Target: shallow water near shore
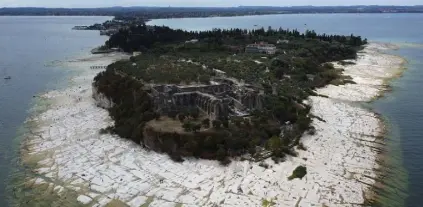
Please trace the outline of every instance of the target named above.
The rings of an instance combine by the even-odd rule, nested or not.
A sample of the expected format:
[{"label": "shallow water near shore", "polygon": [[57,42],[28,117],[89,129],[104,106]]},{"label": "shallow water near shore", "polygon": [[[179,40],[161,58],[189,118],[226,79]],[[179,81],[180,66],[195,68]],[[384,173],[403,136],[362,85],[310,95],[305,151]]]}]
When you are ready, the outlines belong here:
[{"label": "shallow water near shore", "polygon": [[[391,185],[389,196],[385,196],[384,202],[388,203],[397,197],[407,197],[405,205],[415,207],[421,206],[421,200],[423,184],[423,155],[421,150],[423,146],[423,130],[421,126],[423,126],[422,110],[423,106],[423,93],[421,89],[423,84],[422,78],[423,76],[423,45],[400,45],[400,49],[392,53],[407,58],[406,70],[399,79],[395,79],[390,83],[392,90],[389,94],[372,103],[373,109],[384,115],[384,117],[389,121],[387,126],[391,128],[388,132],[388,137],[391,141],[387,143],[392,145],[388,148],[392,151],[387,153],[388,158],[394,166],[403,166],[404,168],[392,172],[385,182]],[[402,162],[398,161],[400,156],[402,157]]]},{"label": "shallow water near shore", "polygon": [[[43,108],[36,109],[32,107],[39,101],[35,96],[51,90],[67,87],[67,76],[72,75],[69,69],[60,67],[60,62],[88,52],[91,48],[104,43],[105,39],[101,37],[94,31],[72,31],[72,27],[79,24],[91,24],[104,21],[111,17],[0,17],[0,48],[2,52],[0,58],[0,179],[0,206],[7,207],[14,198],[14,188],[9,183],[18,177],[17,175],[24,172],[20,164],[20,152],[19,147],[27,128],[22,125],[26,118],[33,113],[32,108],[37,111],[47,110],[48,105],[42,104]],[[12,76],[10,80],[3,79],[4,76]]]}]

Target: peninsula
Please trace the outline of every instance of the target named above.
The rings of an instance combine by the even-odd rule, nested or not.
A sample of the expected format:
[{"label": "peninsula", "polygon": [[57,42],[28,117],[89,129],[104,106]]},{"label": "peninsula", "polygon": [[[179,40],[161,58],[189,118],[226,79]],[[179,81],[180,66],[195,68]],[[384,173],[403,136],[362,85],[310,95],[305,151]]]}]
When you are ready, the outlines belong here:
[{"label": "peninsula", "polygon": [[107,70],[96,77],[93,86],[95,98],[100,106],[107,108],[116,125],[104,130],[132,140],[152,150],[169,154],[175,160],[182,161],[184,157],[195,157],[207,159],[216,159],[227,165],[230,161],[229,157],[238,157],[258,161],[271,157],[278,162],[284,160],[285,155],[298,156],[293,147],[306,150],[301,143],[301,137],[304,133],[315,134],[315,129],[310,125],[313,115],[309,113],[311,107],[303,102],[311,95],[317,95],[313,90],[331,83],[336,84],[353,83],[350,77],[345,76],[329,62],[340,61],[356,58],[357,53],[367,41],[358,36],[319,35],[312,31],[307,31],[303,34],[296,30],[272,29],[243,30],[239,29],[192,32],[171,29],[166,27],[140,25],[121,30],[109,38],[105,45],[110,48],[119,48],[125,51],[143,53],[132,57],[127,61],[120,61],[108,66]]},{"label": "peninsula", "polygon": [[[301,33],[296,30],[265,28],[250,30],[238,29],[191,32],[160,26],[141,25],[132,25],[113,34],[102,48],[116,48],[127,53],[94,54],[77,61],[69,62],[69,67],[77,71],[70,88],[47,93],[39,97],[49,101],[51,108],[28,121],[38,123],[26,144],[23,158],[24,162],[36,166],[34,172],[43,175],[27,181],[26,186],[35,186],[57,196],[60,201],[72,198],[81,204],[91,206],[275,206],[309,206],[313,205],[342,206],[372,205],[376,199],[372,189],[377,180],[378,156],[381,152],[383,127],[377,115],[358,106],[357,102],[369,101],[385,89],[384,80],[398,73],[402,59],[382,53],[389,45],[370,43],[359,36],[319,34],[311,30]],[[106,70],[99,73],[97,68],[90,69],[90,65],[108,65]]]}]

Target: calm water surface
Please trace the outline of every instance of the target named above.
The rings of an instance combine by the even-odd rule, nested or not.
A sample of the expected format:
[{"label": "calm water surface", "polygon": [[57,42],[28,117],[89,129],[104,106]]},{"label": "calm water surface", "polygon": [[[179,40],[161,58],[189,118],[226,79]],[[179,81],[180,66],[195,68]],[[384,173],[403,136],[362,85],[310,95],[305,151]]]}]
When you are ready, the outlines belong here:
[{"label": "calm water surface", "polygon": [[276,15],[235,17],[197,18],[154,20],[148,23],[154,25],[164,25],[176,28],[191,30],[204,30],[216,28],[244,28],[248,29],[264,27],[299,29],[300,30],[313,29],[320,33],[332,33],[348,35],[352,33],[365,37],[372,41],[396,43],[401,45],[400,49],[390,52],[403,57],[408,61],[403,77],[392,82],[392,91],[370,105],[372,109],[382,114],[389,131],[387,135],[388,151],[387,155],[388,175],[383,179],[388,186],[377,191],[382,197],[382,206],[396,206],[419,207],[423,206],[423,85],[423,14],[296,14],[294,15]]},{"label": "calm water surface", "polygon": [[[87,25],[105,21],[111,17],[0,17],[0,114],[0,207],[6,207],[11,193],[6,191],[6,187],[10,181],[11,173],[17,162],[19,156],[18,152],[19,142],[16,140],[19,134],[19,130],[29,113],[31,107],[34,100],[33,96],[58,87],[66,81],[66,71],[55,64],[54,61],[62,61],[86,53],[95,46],[103,44],[106,38],[99,36],[98,32],[90,31],[74,31],[70,29],[76,25]],[[12,80],[5,80],[3,76],[11,76]]]}]

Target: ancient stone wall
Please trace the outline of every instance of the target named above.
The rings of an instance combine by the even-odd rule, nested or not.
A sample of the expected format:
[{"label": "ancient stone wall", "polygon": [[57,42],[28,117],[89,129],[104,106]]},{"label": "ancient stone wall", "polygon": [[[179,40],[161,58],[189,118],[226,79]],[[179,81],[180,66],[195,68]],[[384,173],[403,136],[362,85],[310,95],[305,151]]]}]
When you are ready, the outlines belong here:
[{"label": "ancient stone wall", "polygon": [[151,88],[151,94],[154,98],[156,108],[160,113],[165,114],[170,111],[177,112],[194,107],[198,107],[203,112],[209,115],[210,119],[216,119],[229,116],[230,110],[230,105],[238,111],[241,111],[257,109],[262,109],[263,105],[263,96],[253,88],[245,87],[235,80],[224,78],[220,78],[217,80],[223,84],[211,85],[185,86],[167,85],[158,85]]}]

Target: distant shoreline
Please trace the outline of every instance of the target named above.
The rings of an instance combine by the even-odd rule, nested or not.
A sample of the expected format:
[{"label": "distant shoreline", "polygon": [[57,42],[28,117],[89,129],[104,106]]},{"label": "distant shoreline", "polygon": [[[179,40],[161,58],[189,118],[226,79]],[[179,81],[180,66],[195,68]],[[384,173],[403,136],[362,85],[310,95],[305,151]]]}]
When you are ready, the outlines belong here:
[{"label": "distant shoreline", "polygon": [[271,6],[249,6],[227,7],[111,7],[89,8],[54,8],[30,7],[0,8],[0,16],[127,16],[140,17],[144,19],[158,19],[177,18],[200,17],[229,16],[267,15],[268,14],[317,14],[340,13],[354,13],[358,14],[371,13],[423,13],[423,5],[409,6],[402,6],[396,5],[392,6],[372,5],[354,5],[352,6],[299,6],[285,7],[281,6],[277,7]]},{"label": "distant shoreline", "polygon": [[[301,12],[297,13],[291,12],[293,13],[286,12],[288,13],[282,12],[269,13],[259,14],[253,14],[231,15],[226,15],[218,16],[220,15],[200,16],[192,16],[174,17],[160,18],[162,17],[146,19],[146,22],[159,19],[172,19],[195,18],[202,18],[225,17],[234,17],[255,16],[278,15],[285,15],[308,14],[312,14],[316,15],[323,14],[422,14],[423,12],[423,11],[417,11],[415,12],[317,12],[319,13],[313,12]],[[111,14],[97,15],[81,15],[77,14],[73,15],[64,15],[44,14],[40,15],[28,14],[1,14],[0,12],[0,17],[20,17],[18,16],[27,17],[116,17]]]}]

